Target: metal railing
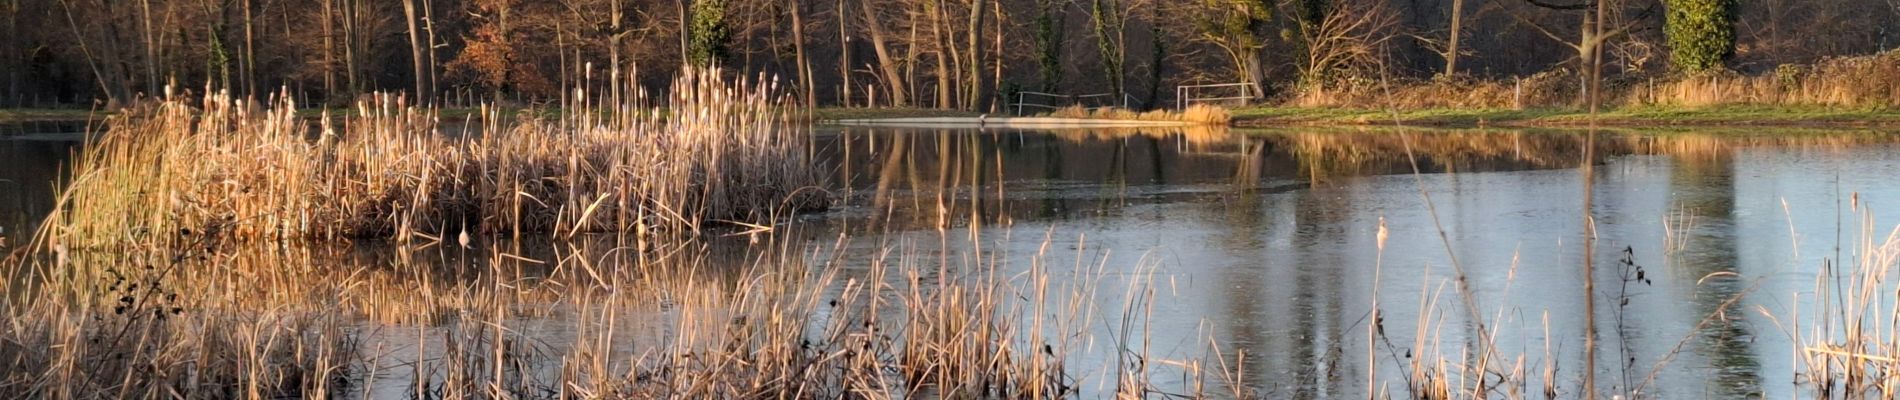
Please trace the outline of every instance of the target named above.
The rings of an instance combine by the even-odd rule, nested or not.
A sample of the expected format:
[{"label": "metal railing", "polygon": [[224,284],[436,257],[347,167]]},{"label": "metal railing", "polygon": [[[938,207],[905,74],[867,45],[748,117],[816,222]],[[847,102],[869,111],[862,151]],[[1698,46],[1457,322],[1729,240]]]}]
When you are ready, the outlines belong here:
[{"label": "metal railing", "polygon": [[[1015,109],[1017,115],[1024,115],[1028,108],[1032,107],[1038,109],[1051,111],[1067,107],[1079,105],[1090,111],[1112,107],[1120,107],[1126,109],[1132,106],[1135,101],[1132,95],[1124,93],[1121,98],[1119,104],[1114,103],[1114,93],[1104,93],[1077,95],[1070,95],[1041,92],[1024,91],[1017,93],[1017,101],[1011,104]],[[1040,102],[1030,102],[1032,96]]]},{"label": "metal railing", "polygon": [[[1245,106],[1250,102],[1260,97],[1255,85],[1251,83],[1229,83],[1223,84],[1186,85],[1177,86],[1176,95],[1176,104],[1177,110],[1183,110],[1192,104],[1210,102],[1239,101],[1241,106]],[[1215,95],[1203,97],[1199,93],[1211,89],[1236,88],[1241,88],[1237,95]]]}]

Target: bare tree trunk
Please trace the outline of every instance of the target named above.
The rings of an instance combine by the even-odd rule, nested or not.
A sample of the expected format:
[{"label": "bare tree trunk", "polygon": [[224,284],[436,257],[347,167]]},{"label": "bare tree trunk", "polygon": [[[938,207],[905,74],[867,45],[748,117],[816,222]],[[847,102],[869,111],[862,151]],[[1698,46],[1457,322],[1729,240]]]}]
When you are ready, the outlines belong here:
[{"label": "bare tree trunk", "polygon": [[1150,40],[1151,46],[1149,66],[1148,93],[1144,100],[1144,107],[1149,108],[1158,108],[1164,77],[1164,68],[1166,56],[1168,49],[1164,41],[1161,26],[1163,19],[1162,6],[1158,4],[1152,4],[1150,11]]},{"label": "bare tree trunk", "polygon": [[1594,112],[1596,105],[1595,68],[1597,64],[1597,49],[1600,39],[1597,35],[1600,31],[1597,25],[1598,20],[1594,11],[1585,10],[1582,15],[1580,26],[1579,40],[1576,47],[1578,54],[1578,80],[1580,92],[1584,94],[1585,107]]},{"label": "bare tree trunk", "polygon": [[816,107],[815,86],[813,82],[812,69],[806,54],[804,28],[802,17],[803,12],[799,4],[805,0],[789,0],[792,28],[793,40],[800,83],[803,92],[804,104],[808,109]]},{"label": "bare tree trunk", "polygon": [[972,0],[971,18],[968,36],[969,40],[968,49],[968,73],[969,87],[962,105],[968,110],[979,110],[984,107],[978,103],[983,100],[982,94],[984,90],[985,80],[982,71],[983,63],[982,59],[981,36],[985,4],[990,0]]},{"label": "bare tree trunk", "polygon": [[346,98],[353,97],[357,94],[362,92],[362,87],[358,81],[356,54],[358,27],[360,23],[360,5],[359,0],[345,0],[341,12],[345,23],[340,24],[343,30],[343,40],[342,44],[344,63],[344,75],[347,86]]},{"label": "bare tree trunk", "polygon": [[608,89],[612,105],[617,106],[622,104],[622,89],[627,82],[634,82],[630,77],[622,76],[628,70],[623,68],[624,64],[621,54],[622,48],[621,41],[626,35],[624,26],[625,14],[621,0],[610,0],[610,30],[608,40],[611,66],[610,68],[611,76]]},{"label": "bare tree trunk", "polygon": [[[502,3],[498,8],[498,12],[497,27],[500,37],[507,38],[511,37],[510,32],[509,19],[511,11],[511,6],[506,3]],[[493,89],[493,94],[495,98],[494,102],[499,104],[503,101],[501,85],[496,85]],[[503,68],[503,77],[502,82],[510,82],[508,75],[514,75],[509,72],[511,68]],[[507,40],[506,45],[512,48],[515,44],[513,40]],[[511,54],[509,62],[517,62]]]},{"label": "bare tree trunk", "polygon": [[851,106],[852,84],[850,66],[852,41],[850,40],[847,13],[848,6],[846,0],[838,0],[835,11],[838,16],[838,24],[840,36],[840,45],[839,70],[841,82],[839,103],[847,108]]},{"label": "bare tree trunk", "polygon": [[[1003,54],[1004,36],[1004,27],[1005,23],[1001,0],[993,0],[992,8],[994,15],[994,32],[993,36],[994,42],[992,47],[994,64],[994,72],[991,92],[997,92],[996,87],[1002,85],[1004,64],[1007,59]],[[985,108],[992,112],[996,111],[997,105],[996,101],[991,101],[989,106]]]},{"label": "bare tree trunk", "polygon": [[[77,43],[85,57],[89,68],[92,72],[102,93],[106,96],[107,108],[117,109],[127,97],[123,84],[124,79],[119,73],[118,60],[116,56],[116,50],[110,47],[112,34],[108,31],[102,34],[107,38],[96,40],[88,40],[92,32],[81,27],[73,13],[74,7],[68,0],[60,0],[64,15]],[[112,15],[108,3],[87,7],[108,16]],[[89,42],[100,42],[101,47],[96,52]],[[108,29],[113,25],[107,20],[103,25]]]},{"label": "bare tree trunk", "polygon": [[256,68],[255,64],[257,59],[255,50],[254,17],[253,9],[255,0],[242,0],[243,26],[245,39],[243,59],[241,66],[241,73],[243,77],[243,88],[246,96],[253,96],[257,95]]},{"label": "bare tree trunk", "polygon": [[19,26],[20,0],[8,0],[5,5],[5,9],[7,17],[7,28],[5,39],[6,46],[0,50],[5,52],[0,54],[6,61],[0,68],[5,70],[7,75],[7,90],[5,98],[0,100],[0,105],[23,106],[21,82],[24,65]]},{"label": "bare tree trunk", "polygon": [[912,97],[910,100],[911,104],[923,104],[927,102],[922,98],[923,94],[921,89],[922,85],[919,80],[917,73],[920,48],[924,47],[919,45],[919,35],[920,31],[918,17],[921,13],[907,12],[907,27],[909,32],[907,42],[905,60],[910,60],[904,65],[903,74],[909,87],[914,89],[911,93]]},{"label": "bare tree trunk", "polygon": [[439,94],[438,75],[439,66],[436,49],[437,45],[435,28],[431,0],[420,0],[423,5],[423,13],[424,31],[426,38],[426,47],[428,79],[427,88],[431,97]]},{"label": "bare tree trunk", "polygon": [[1245,55],[1244,68],[1245,77],[1250,84],[1248,88],[1253,92],[1248,95],[1254,98],[1247,100],[1262,99],[1267,95],[1265,70],[1263,66],[1267,50],[1264,45],[1249,51]]},{"label": "bare tree trunk", "polygon": [[101,1],[97,8],[101,15],[97,17],[103,19],[102,25],[104,30],[100,43],[103,48],[102,55],[102,63],[109,79],[102,83],[107,84],[113,100],[107,106],[115,109],[127,105],[123,102],[131,100],[133,91],[131,81],[133,77],[131,69],[126,63],[125,38],[120,31],[120,1]]},{"label": "bare tree trunk", "polygon": [[1591,112],[1593,116],[1597,113],[1602,100],[1601,85],[1602,78],[1603,50],[1606,40],[1604,33],[1609,4],[1612,0],[1597,0],[1597,7],[1594,17],[1593,32],[1589,41],[1588,49],[1591,53],[1590,59],[1591,77]]},{"label": "bare tree trunk", "polygon": [[[157,46],[154,39],[151,4],[151,0],[140,0],[141,20],[143,27],[141,34],[144,47],[146,82],[146,89],[148,93],[159,93],[160,82],[157,65]],[[8,37],[14,37],[18,33],[10,33]]]},{"label": "bare tree trunk", "polygon": [[337,93],[335,83],[335,38],[334,34],[335,18],[334,12],[335,7],[334,0],[319,0],[320,7],[322,7],[323,21],[322,25],[323,33],[323,58],[322,71],[325,96],[332,100],[336,100]]},{"label": "bare tree trunk", "polygon": [[1457,74],[1457,65],[1459,56],[1463,8],[1464,0],[1453,0],[1451,14],[1450,29],[1446,52],[1446,64],[1444,74],[1448,77],[1453,76]]},{"label": "bare tree trunk", "polygon": [[411,58],[413,70],[414,93],[417,104],[431,104],[432,100],[427,83],[428,75],[425,68],[426,60],[423,53],[423,45],[420,32],[417,8],[415,4],[418,0],[402,0],[402,4],[411,52]]},{"label": "bare tree trunk", "polygon": [[880,69],[884,72],[887,87],[889,91],[892,105],[900,107],[904,106],[906,97],[904,83],[898,72],[895,61],[891,57],[886,45],[885,34],[870,0],[865,0],[860,2],[862,9],[864,21],[872,35],[873,45],[879,59]]},{"label": "bare tree trunk", "polygon": [[944,16],[942,0],[933,0],[927,8],[928,13],[927,17],[931,20],[934,38],[937,76],[936,101],[936,109],[950,109],[951,93],[950,59],[946,54],[949,50],[950,44],[944,33]]},{"label": "bare tree trunk", "polygon": [[1123,11],[1118,0],[1092,0],[1091,5],[1091,16],[1092,26],[1096,35],[1106,77],[1109,81],[1113,101],[1119,101],[1125,92],[1125,74],[1126,50],[1124,33],[1125,28]]}]

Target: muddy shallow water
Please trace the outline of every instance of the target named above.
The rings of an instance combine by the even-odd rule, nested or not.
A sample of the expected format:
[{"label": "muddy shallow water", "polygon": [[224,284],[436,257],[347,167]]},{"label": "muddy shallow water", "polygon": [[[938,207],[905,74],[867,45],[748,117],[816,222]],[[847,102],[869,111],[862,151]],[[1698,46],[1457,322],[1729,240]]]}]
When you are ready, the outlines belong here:
[{"label": "muddy shallow water", "polygon": [[[1266,398],[1362,398],[1368,390],[1403,394],[1412,358],[1462,361],[1483,329],[1493,332],[1499,361],[1529,372],[1498,392],[1543,398],[1545,369],[1555,368],[1560,397],[1579,393],[1583,338],[1584,147],[1594,142],[1593,220],[1597,234],[1598,387],[1605,394],[1636,387],[1665,398],[1796,397],[1810,393],[1798,381],[1797,345],[1783,326],[1811,306],[1823,259],[1852,261],[1863,212],[1872,212],[1872,234],[1882,236],[1899,221],[1900,192],[1890,183],[1900,172],[1900,139],[1870,132],[1800,132],[1753,134],[1523,132],[1260,131],[1138,129],[1053,132],[828,127],[815,137],[820,160],[832,168],[841,205],[783,224],[780,243],[799,242],[808,258],[840,260],[847,279],[869,279],[869,268],[890,248],[947,264],[977,256],[1013,272],[1035,265],[1089,265],[1082,274],[1056,273],[1054,278],[1092,281],[1104,288],[1101,303],[1139,302],[1119,289],[1136,280],[1155,288],[1141,338],[1151,359],[1237,358],[1241,381]],[[15,239],[53,206],[52,182],[76,142],[31,134],[0,139],[0,225]],[[302,262],[330,266],[423,264],[449,282],[483,269],[484,257],[443,246],[416,258],[393,245],[361,244],[345,250],[300,254]],[[441,345],[413,326],[365,321],[366,349],[388,351],[391,365],[432,355]],[[628,354],[672,333],[667,314],[620,314]],[[521,330],[545,333],[543,346],[562,349],[579,314],[557,310],[522,317]],[[742,235],[691,247],[714,265],[743,265],[763,251]],[[1113,392],[1112,353],[1074,363],[1085,397]],[[407,388],[406,369],[381,372],[371,394],[398,398]],[[573,244],[525,244],[525,258],[555,259]],[[1099,320],[1088,330],[1106,344],[1129,331]],[[1367,345],[1373,305],[1383,310],[1382,335]],[[1154,372],[1157,385],[1186,385],[1178,373]],[[1631,283],[1618,274],[1639,266],[1647,279]],[[1469,292],[1459,290],[1458,270],[1468,276]],[[745,280],[713,271],[705,279]]]}]

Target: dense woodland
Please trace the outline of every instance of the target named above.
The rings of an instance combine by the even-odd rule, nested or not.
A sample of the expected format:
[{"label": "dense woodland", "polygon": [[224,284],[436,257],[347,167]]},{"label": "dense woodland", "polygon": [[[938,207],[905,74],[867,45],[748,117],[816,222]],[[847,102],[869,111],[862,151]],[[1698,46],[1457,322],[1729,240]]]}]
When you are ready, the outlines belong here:
[{"label": "dense woodland", "polygon": [[1357,81],[1499,80],[1562,72],[1578,77],[1600,53],[1604,79],[1663,79],[1701,74],[1771,74],[1784,64],[1812,63],[1831,57],[1875,54],[1900,45],[1900,0],[1599,0],[1354,0],[0,0],[0,107],[119,107],[163,91],[169,81],[193,90],[210,87],[257,95],[287,93],[305,104],[344,104],[373,90],[428,94],[419,100],[452,105],[495,100],[524,106],[558,99],[564,88],[601,88],[618,72],[658,91],[682,64],[719,64],[734,72],[775,76],[804,102],[821,105],[928,107],[989,110],[1016,92],[1109,93],[1143,107],[1171,106],[1176,84],[1251,83],[1255,96],[1275,98]]}]

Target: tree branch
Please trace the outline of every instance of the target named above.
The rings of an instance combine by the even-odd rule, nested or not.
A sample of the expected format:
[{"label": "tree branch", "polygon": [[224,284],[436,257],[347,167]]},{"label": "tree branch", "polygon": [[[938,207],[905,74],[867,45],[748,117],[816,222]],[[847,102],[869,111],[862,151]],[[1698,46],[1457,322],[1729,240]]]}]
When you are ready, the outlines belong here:
[{"label": "tree branch", "polygon": [[1562,10],[1585,10],[1594,8],[1596,5],[1596,1],[1590,1],[1574,4],[1563,4],[1549,3],[1542,0],[1523,0],[1529,4],[1544,8]]}]

